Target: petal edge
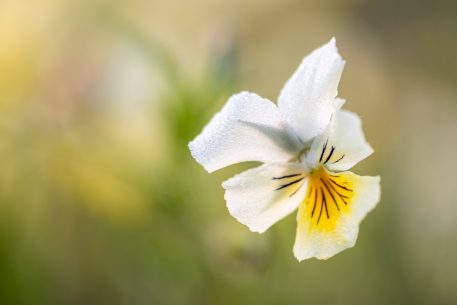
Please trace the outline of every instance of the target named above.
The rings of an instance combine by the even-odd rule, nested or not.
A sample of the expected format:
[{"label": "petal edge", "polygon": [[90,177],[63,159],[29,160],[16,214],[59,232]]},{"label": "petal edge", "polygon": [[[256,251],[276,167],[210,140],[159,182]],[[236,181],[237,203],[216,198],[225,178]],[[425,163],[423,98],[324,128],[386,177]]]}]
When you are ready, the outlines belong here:
[{"label": "petal edge", "polygon": [[337,102],[335,106],[334,100],[338,94],[337,87],[346,61],[339,55],[334,37],[328,43],[317,49],[303,59],[301,63],[290,79],[286,83],[280,93],[278,100],[278,104],[281,111],[289,124],[299,137],[303,143],[305,143],[322,133],[328,124],[335,107],[339,107]]}]

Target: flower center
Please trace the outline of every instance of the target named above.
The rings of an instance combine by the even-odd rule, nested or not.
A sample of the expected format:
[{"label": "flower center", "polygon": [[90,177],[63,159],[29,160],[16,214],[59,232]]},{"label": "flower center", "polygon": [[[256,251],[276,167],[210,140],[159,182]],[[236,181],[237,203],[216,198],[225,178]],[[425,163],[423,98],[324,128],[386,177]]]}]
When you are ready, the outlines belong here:
[{"label": "flower center", "polygon": [[334,229],[335,224],[342,214],[347,213],[350,208],[350,205],[354,196],[354,182],[350,175],[346,173],[333,174],[327,171],[324,166],[320,166],[319,168],[311,172],[308,178],[308,187],[307,194],[302,204],[304,208],[301,213],[300,217],[305,217],[311,220],[310,226],[314,226],[325,231],[330,231]]}]

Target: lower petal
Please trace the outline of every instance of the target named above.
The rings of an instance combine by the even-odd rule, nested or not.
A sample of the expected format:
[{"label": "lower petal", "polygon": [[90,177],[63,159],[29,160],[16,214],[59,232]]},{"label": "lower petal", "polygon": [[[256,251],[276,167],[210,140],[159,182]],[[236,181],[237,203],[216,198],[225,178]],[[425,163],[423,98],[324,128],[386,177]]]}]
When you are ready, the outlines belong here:
[{"label": "lower petal", "polygon": [[303,200],[307,189],[306,169],[301,165],[297,163],[293,164],[288,163],[286,164],[266,164],[253,169],[248,170],[224,182],[222,185],[225,190],[225,197],[230,214],[243,224],[249,227],[251,231],[262,233],[275,223],[295,210]]},{"label": "lower petal", "polygon": [[322,168],[310,174],[306,196],[299,208],[297,216],[297,230],[294,248],[294,254],[299,261],[313,257],[320,259],[327,259],[343,250],[354,246],[358,233],[359,225],[368,212],[374,208],[380,199],[380,177],[359,176],[349,172],[343,172],[335,174]]}]

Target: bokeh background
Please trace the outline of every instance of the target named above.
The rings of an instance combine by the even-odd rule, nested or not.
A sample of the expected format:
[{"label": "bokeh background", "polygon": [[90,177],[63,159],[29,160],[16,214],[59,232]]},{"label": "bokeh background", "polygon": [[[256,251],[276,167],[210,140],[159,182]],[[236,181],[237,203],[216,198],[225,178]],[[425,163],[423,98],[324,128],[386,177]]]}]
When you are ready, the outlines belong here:
[{"label": "bokeh background", "polygon": [[[1,0],[0,11],[0,305],[77,304],[143,305],[149,304],[457,304],[457,195],[456,191],[457,111],[457,10],[456,1],[268,0],[185,1],[107,0]],[[252,233],[227,214],[220,182],[255,163],[236,166],[208,175],[191,157],[186,146],[231,94],[246,89],[273,100],[305,54],[328,41],[334,35],[347,64],[340,85],[340,95],[348,100],[345,107],[362,115],[366,136],[377,152],[353,169],[356,173],[382,176],[382,201],[362,224],[357,246],[326,261],[310,260],[298,264],[292,253],[296,217],[290,216],[262,235]]]}]

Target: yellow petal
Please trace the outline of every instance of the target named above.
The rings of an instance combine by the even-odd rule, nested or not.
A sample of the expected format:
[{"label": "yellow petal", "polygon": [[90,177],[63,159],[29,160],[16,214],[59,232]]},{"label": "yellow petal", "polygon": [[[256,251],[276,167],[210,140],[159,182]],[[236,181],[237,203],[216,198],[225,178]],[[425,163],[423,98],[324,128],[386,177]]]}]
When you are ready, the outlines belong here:
[{"label": "yellow petal", "polygon": [[322,167],[310,174],[309,178],[307,195],[301,204],[297,216],[297,234],[294,249],[295,256],[300,260],[312,257],[316,257],[320,259],[326,259],[341,251],[354,245],[357,237],[359,223],[372,208],[378,203],[380,195],[379,177],[366,177],[358,176],[350,172],[332,173]]}]

